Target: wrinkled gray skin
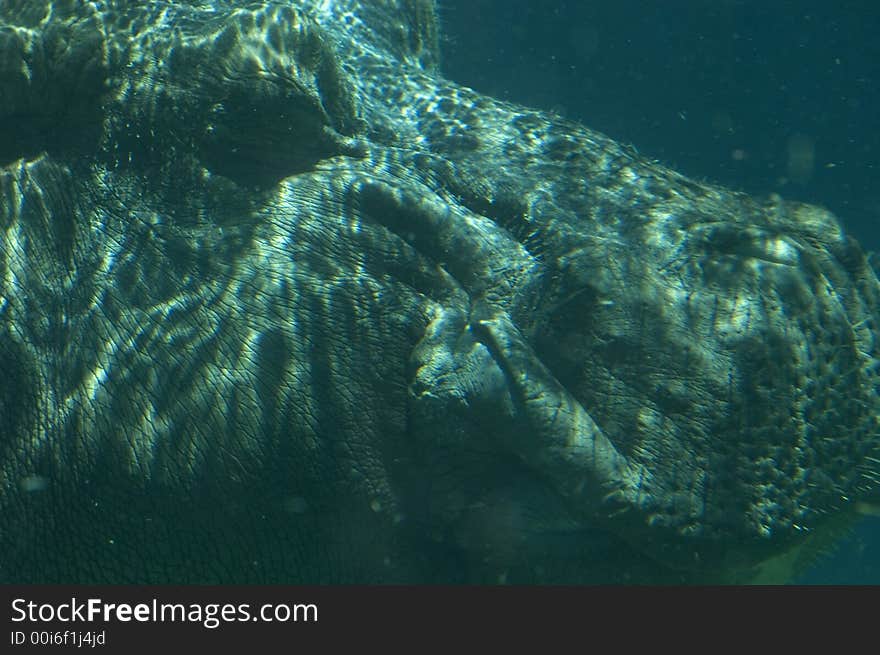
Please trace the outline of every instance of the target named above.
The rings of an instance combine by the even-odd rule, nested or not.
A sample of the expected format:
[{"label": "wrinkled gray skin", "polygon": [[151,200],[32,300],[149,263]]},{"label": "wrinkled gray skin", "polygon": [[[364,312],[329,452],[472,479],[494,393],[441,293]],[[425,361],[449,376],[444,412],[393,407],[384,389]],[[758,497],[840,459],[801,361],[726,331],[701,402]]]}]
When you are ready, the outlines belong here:
[{"label": "wrinkled gray skin", "polygon": [[428,0],[311,0],[277,3],[4,0],[0,13],[0,580],[83,582],[658,582],[782,580],[830,543],[873,496],[878,475],[877,280],[862,251],[827,211],[774,198],[761,200],[687,179],[577,124],[482,96],[441,78],[433,4]]}]

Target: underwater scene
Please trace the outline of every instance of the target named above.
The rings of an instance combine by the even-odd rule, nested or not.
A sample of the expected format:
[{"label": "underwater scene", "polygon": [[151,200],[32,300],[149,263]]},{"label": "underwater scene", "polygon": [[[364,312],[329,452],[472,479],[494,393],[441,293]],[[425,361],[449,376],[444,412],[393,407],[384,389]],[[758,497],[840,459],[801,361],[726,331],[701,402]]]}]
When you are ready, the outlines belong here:
[{"label": "underwater scene", "polygon": [[335,0],[0,0],[0,582],[126,584],[880,584],[880,338],[880,194],[876,182],[880,136],[880,9],[861,3],[723,1]]}]

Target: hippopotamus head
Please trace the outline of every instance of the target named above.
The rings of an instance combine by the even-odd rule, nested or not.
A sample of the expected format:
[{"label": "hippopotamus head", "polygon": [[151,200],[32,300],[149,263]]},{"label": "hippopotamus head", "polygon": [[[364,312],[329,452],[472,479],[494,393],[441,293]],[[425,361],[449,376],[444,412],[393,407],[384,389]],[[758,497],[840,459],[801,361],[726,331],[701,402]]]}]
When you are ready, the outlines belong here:
[{"label": "hippopotamus head", "polygon": [[774,198],[761,200],[684,177],[574,122],[489,98],[442,78],[433,5],[429,0],[91,3],[12,0],[0,6],[0,117],[21,126],[0,147],[0,450],[0,579],[8,581],[298,582],[351,581],[733,581],[783,579],[835,537],[875,494],[878,461],[877,278],[864,253],[827,211]]}]

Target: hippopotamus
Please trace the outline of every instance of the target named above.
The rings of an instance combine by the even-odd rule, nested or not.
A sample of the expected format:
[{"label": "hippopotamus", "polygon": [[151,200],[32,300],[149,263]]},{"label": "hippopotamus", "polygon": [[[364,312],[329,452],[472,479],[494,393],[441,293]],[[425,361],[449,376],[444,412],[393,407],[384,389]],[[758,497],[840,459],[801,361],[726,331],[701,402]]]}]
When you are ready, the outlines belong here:
[{"label": "hippopotamus", "polygon": [[724,583],[786,581],[814,560],[876,500],[880,462],[878,378],[878,280],[866,254],[829,211],[773,196],[759,198],[688,178],[574,121],[482,95],[443,77],[434,0],[150,1],[5,0],[0,12],[0,581],[20,583]]}]

